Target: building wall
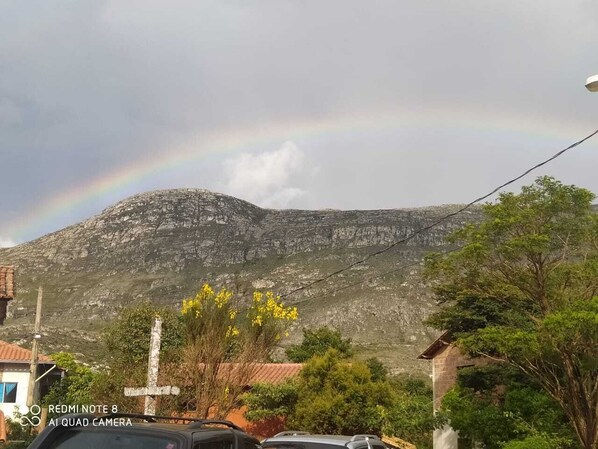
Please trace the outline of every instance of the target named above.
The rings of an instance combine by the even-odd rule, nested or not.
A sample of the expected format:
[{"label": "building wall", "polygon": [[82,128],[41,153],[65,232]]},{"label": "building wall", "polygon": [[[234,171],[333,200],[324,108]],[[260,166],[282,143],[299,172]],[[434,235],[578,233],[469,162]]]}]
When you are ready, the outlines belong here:
[{"label": "building wall", "polygon": [[0,298],[7,299],[14,299],[14,267],[10,266],[0,266]]},{"label": "building wall", "polygon": [[12,416],[16,405],[20,406],[21,408],[26,405],[27,399],[29,376],[29,366],[26,364],[3,364],[0,373],[0,382],[17,382],[17,388],[16,403],[0,403],[0,409],[7,417]]},{"label": "building wall", "polygon": [[[462,354],[457,347],[451,345],[447,345],[435,355],[433,359],[433,384],[434,410],[438,410],[445,395],[456,383],[458,370],[460,367],[471,366],[479,366],[488,364],[490,360],[479,358],[470,358]],[[447,425],[442,429],[438,429],[434,431],[433,440],[433,445],[434,449],[457,449],[458,445],[458,433],[454,431],[451,427]]]},{"label": "building wall", "polygon": [[245,430],[248,433],[261,440],[272,436],[286,429],[286,422],[284,417],[278,417],[265,419],[255,422],[250,422],[245,419],[244,414],[247,409],[244,405],[243,407],[233,410],[227,415],[225,419],[229,420]]}]

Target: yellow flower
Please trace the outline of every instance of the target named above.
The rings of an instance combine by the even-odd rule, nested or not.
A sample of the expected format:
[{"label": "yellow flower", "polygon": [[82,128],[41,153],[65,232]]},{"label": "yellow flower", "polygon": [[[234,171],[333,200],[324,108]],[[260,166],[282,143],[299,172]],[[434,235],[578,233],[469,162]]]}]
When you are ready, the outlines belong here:
[{"label": "yellow flower", "polygon": [[226,333],[226,338],[229,338],[238,336],[240,332],[238,328],[234,326],[228,326]]}]

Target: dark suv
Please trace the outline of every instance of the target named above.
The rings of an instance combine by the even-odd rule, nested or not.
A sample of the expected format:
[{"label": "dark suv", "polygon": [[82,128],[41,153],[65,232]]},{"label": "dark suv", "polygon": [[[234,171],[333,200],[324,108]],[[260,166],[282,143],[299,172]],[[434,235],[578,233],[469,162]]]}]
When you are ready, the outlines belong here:
[{"label": "dark suv", "polygon": [[360,434],[352,436],[326,435],[313,435],[306,432],[292,431],[286,431],[278,434],[273,437],[265,439],[262,443],[263,449],[342,449],[346,448],[351,449],[387,449],[387,447],[376,435],[366,435]]},{"label": "dark suv", "polygon": [[37,436],[28,449],[261,449],[260,442],[244,432],[236,425],[228,421],[165,417],[148,415],[124,414],[115,414],[103,416],[85,415],[78,414],[64,416],[56,419]]}]

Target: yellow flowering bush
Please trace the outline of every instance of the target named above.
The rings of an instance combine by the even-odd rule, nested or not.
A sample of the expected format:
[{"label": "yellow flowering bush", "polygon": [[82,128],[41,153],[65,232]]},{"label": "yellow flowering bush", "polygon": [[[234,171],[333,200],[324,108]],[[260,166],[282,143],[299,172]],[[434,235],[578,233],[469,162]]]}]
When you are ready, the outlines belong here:
[{"label": "yellow flowering bush", "polygon": [[280,298],[271,291],[264,292],[254,291],[251,304],[243,314],[233,300],[234,294],[224,287],[217,292],[208,284],[204,284],[196,295],[183,301],[181,311],[189,340],[195,342],[203,335],[208,335],[213,345],[217,341],[227,341],[245,338],[249,344],[255,344],[258,340],[270,347],[287,334],[287,329],[298,317],[297,307],[288,307],[284,305]]},{"label": "yellow flowering bush", "polygon": [[248,311],[247,315],[250,326],[251,334],[255,340],[261,340],[262,344],[272,345],[279,341],[283,335],[288,335],[287,330],[291,323],[298,319],[298,312],[296,307],[290,307],[286,306],[282,303],[281,298],[270,291],[264,293],[257,291],[253,293],[252,303]]},{"label": "yellow flowering bush", "polygon": [[287,307],[281,302],[280,297],[271,292],[255,292],[249,305],[241,309],[232,292],[224,288],[216,292],[209,284],[204,284],[196,295],[183,301],[181,311],[181,317],[186,334],[186,344],[180,369],[181,381],[193,384],[191,395],[187,401],[194,406],[197,417],[206,417],[211,414],[220,417],[226,416],[227,411],[238,405],[238,400],[254,369],[254,362],[261,362],[268,359],[271,350],[286,332],[290,324],[297,319],[297,308]]},{"label": "yellow flowering bush", "polygon": [[208,284],[204,284],[197,294],[194,297],[183,300],[181,311],[182,319],[185,326],[188,341],[196,343],[202,338],[207,338],[213,341],[216,339],[224,342],[238,337],[240,333],[236,323],[237,310],[233,301],[233,293],[225,288],[217,292]]}]

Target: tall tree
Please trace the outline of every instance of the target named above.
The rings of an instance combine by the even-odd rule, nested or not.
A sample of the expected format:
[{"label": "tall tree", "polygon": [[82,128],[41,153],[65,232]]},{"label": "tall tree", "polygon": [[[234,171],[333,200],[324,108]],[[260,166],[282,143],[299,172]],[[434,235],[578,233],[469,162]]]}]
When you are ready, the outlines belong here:
[{"label": "tall tree", "polygon": [[427,261],[427,274],[433,282],[437,300],[445,307],[428,321],[437,328],[453,331],[458,346],[471,354],[483,356],[511,364],[537,381],[548,394],[557,401],[572,425],[581,444],[586,449],[595,449],[598,435],[598,252],[598,217],[590,205],[595,195],[586,189],[565,185],[550,177],[543,177],[517,194],[507,193],[501,194],[497,203],[483,206],[486,218],[481,224],[468,226],[454,234],[452,241],[461,245],[460,249],[449,254],[430,256]]}]

